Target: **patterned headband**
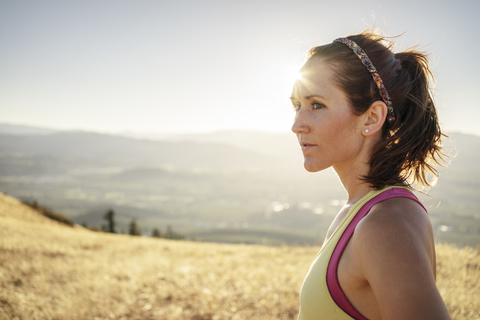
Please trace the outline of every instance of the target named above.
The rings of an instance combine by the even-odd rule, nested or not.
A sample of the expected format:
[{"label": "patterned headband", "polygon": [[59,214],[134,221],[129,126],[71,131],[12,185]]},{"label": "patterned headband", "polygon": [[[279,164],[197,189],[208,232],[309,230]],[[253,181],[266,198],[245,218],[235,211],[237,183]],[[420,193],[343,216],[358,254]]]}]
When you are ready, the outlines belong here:
[{"label": "patterned headband", "polygon": [[367,55],[364,50],[353,41],[346,38],[338,38],[332,42],[339,42],[344,44],[350,48],[357,56],[365,66],[370,73],[373,79],[379,90],[380,95],[387,106],[388,111],[387,115],[387,119],[390,123],[395,120],[395,116],[394,111],[390,97],[385,87],[381,78],[376,69]]}]

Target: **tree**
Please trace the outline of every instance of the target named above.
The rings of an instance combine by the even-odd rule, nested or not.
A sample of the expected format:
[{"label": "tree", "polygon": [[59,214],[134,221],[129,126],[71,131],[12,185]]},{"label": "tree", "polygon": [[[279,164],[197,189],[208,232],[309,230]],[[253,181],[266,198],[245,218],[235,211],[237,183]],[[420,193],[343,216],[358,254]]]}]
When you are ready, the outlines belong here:
[{"label": "tree", "polygon": [[184,239],[184,236],[181,234],[173,230],[172,226],[171,225],[167,225],[166,232],[164,236],[164,238],[169,239],[175,240],[179,240]]},{"label": "tree", "polygon": [[159,238],[161,238],[161,232],[158,228],[154,228],[152,231],[152,237]]},{"label": "tree", "polygon": [[115,223],[114,218],[115,213],[113,209],[109,209],[105,214],[103,218],[107,221],[107,225],[103,228],[105,232],[114,233],[116,233],[115,227]]},{"label": "tree", "polygon": [[166,233],[165,238],[169,239],[173,239],[173,234],[174,236],[173,230],[171,226],[172,225],[167,225],[166,229]]},{"label": "tree", "polygon": [[139,236],[141,235],[141,231],[135,218],[133,218],[129,224],[129,229],[128,234],[131,235],[135,236]]}]

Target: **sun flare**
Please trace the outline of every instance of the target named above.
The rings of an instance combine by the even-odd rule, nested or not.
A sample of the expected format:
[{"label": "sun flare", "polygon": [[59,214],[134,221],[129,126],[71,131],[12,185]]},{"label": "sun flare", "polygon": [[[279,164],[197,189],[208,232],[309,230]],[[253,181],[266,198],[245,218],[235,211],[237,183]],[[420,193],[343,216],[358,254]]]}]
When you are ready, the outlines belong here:
[{"label": "sun flare", "polygon": [[301,78],[300,67],[295,65],[296,66],[292,65],[288,67],[287,67],[285,71],[285,80],[289,82],[288,83],[292,85],[298,80]]}]

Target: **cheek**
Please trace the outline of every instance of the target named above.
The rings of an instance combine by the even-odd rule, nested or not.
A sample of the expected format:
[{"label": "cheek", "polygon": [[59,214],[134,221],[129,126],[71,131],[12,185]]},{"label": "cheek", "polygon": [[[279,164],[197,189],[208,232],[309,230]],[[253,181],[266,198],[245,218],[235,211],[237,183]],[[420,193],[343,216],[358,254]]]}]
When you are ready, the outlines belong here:
[{"label": "cheek", "polygon": [[337,121],[333,122],[326,136],[330,149],[337,156],[342,158],[350,155],[350,153],[354,153],[358,151],[362,144],[358,139],[362,137],[358,133],[358,126],[355,120],[357,120],[347,116],[345,118],[337,119]]},{"label": "cheek", "polygon": [[354,138],[357,130],[357,125],[355,120],[351,114],[341,114],[331,120],[327,127],[325,126],[327,132],[331,139],[336,140],[348,140],[348,138]]}]

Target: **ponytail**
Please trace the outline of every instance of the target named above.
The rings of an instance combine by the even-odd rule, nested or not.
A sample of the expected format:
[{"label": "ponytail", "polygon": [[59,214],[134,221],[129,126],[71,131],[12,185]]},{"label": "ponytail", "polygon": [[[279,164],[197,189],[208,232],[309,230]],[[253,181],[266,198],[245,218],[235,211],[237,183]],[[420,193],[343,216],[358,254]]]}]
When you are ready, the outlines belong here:
[{"label": "ponytail", "polygon": [[[441,141],[442,135],[438,120],[435,106],[430,92],[429,83],[433,81],[433,76],[428,67],[428,61],[425,53],[413,50],[395,54],[395,58],[400,61],[401,68],[398,72],[397,81],[389,91],[396,95],[394,106],[396,121],[390,124],[385,123],[383,132],[384,138],[374,148],[371,156],[370,173],[363,179],[377,188],[392,184],[409,184],[416,183],[421,187],[431,186],[439,176],[435,166],[444,164],[444,158]],[[428,175],[433,176],[433,181],[429,181]]]}]

